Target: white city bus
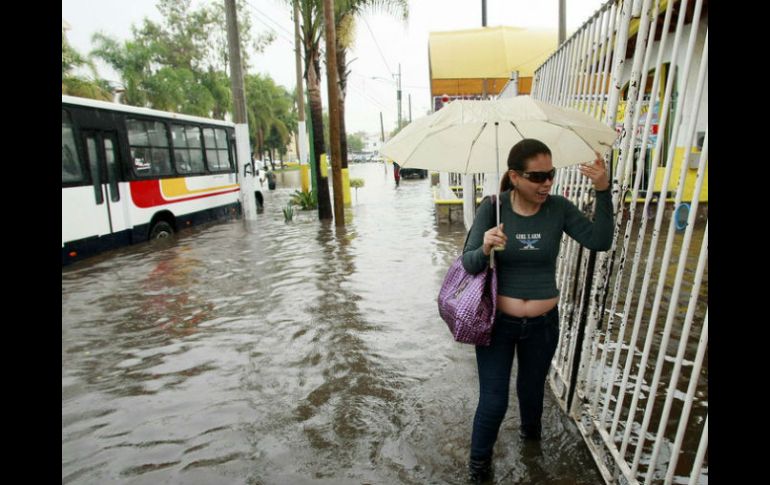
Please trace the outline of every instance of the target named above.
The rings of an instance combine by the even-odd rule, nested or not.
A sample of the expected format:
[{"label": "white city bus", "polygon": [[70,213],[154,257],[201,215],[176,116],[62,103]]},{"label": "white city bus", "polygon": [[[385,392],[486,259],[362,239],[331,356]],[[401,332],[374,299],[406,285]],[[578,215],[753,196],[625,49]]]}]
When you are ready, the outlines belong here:
[{"label": "white city bus", "polygon": [[238,216],[241,212],[237,177],[234,123],[62,95],[62,265],[111,248],[169,236],[180,229],[203,222]]}]

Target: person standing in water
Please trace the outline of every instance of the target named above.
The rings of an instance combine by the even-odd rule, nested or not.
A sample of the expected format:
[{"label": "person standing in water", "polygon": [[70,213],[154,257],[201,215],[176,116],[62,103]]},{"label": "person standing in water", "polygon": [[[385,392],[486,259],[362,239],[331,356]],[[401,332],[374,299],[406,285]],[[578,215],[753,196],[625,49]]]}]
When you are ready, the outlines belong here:
[{"label": "person standing in water", "polygon": [[398,187],[400,182],[400,165],[394,161],[393,163],[395,184],[397,188]]},{"label": "person standing in water", "polygon": [[567,198],[550,194],[555,174],[550,149],[538,140],[524,139],[511,148],[507,161],[508,169],[501,182],[500,205],[500,226],[489,228],[488,221],[495,220],[495,208],[488,197],[480,206],[463,251],[463,266],[470,274],[480,273],[488,263],[491,251],[495,248],[498,287],[497,312],[489,346],[475,346],[480,390],[479,400],[473,422],[469,469],[471,483],[484,483],[492,478],[492,451],[509,404],[509,385],[514,355],[519,359],[516,387],[521,419],[519,435],[524,439],[539,440],[541,436],[544,389],[546,379],[559,337],[559,291],[556,285],[556,264],[563,232],[587,248],[598,251],[606,251],[611,247],[613,223],[611,197],[605,164],[600,155],[592,162],[580,166],[581,173],[592,180],[596,194],[595,221],[591,221]]}]

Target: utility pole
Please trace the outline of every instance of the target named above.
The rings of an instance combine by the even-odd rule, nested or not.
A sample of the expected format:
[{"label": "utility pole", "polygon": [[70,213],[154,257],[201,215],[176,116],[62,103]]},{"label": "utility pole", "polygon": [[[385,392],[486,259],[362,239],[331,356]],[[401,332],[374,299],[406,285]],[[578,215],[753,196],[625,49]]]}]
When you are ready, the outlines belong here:
[{"label": "utility pole", "polygon": [[[482,27],[487,27],[487,15],[486,0],[482,0]],[[482,99],[488,99],[488,87],[487,80],[485,77],[482,81]]]},{"label": "utility pole", "polygon": [[325,23],[325,32],[327,67],[327,86],[329,105],[330,137],[332,164],[332,172],[334,199],[333,206],[335,223],[336,227],[344,227],[343,191],[341,169],[341,152],[339,128],[340,127],[339,94],[336,55],[336,36],[332,0],[323,0],[323,7]]},{"label": "utility pole", "polygon": [[409,114],[409,123],[413,122],[412,121],[412,115],[411,98],[411,94],[408,95]]},{"label": "utility pole", "polygon": [[[234,107],[234,117],[236,137],[236,152],[238,164],[238,173],[240,181],[240,194],[244,220],[256,220],[256,205],[253,178],[254,169],[252,165],[248,126],[245,103],[245,94],[241,60],[240,47],[235,0],[225,0],[225,5],[228,41],[230,60],[230,69],[231,85]],[[252,169],[247,169],[247,163]]]},{"label": "utility pole", "polygon": [[398,129],[400,130],[402,123],[402,105],[401,101],[402,97],[401,84],[401,64],[399,63],[398,75],[397,80],[397,89],[398,123]]},{"label": "utility pole", "polygon": [[[384,135],[384,125],[383,120],[382,111],[380,111],[381,132],[381,142],[380,149],[384,143],[385,140]],[[383,165],[385,172],[386,175],[387,173],[387,163],[383,158]]]},{"label": "utility pole", "polygon": [[558,36],[558,44],[560,45],[565,42],[566,36],[566,0],[558,0],[559,19]]},{"label": "utility pole", "polygon": [[298,154],[300,158],[301,184],[303,192],[308,192],[309,188],[308,149],[305,116],[304,91],[304,86],[302,76],[302,59],[300,50],[302,45],[300,40],[298,0],[293,0],[294,17],[295,39],[296,88],[298,117]]}]

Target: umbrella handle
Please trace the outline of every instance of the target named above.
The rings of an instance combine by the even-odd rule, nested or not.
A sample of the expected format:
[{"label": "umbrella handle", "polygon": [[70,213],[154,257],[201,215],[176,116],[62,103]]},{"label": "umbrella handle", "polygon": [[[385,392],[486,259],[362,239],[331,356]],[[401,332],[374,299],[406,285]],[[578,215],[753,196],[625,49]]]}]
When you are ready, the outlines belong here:
[{"label": "umbrella handle", "polygon": [[[498,138],[499,122],[494,122],[495,128],[495,146],[496,168],[496,175],[499,176],[499,153],[498,144],[499,146]],[[493,200],[495,200],[496,212],[496,226],[494,227],[499,227],[500,223],[500,194],[499,183],[497,197]],[[490,268],[495,268],[494,259],[494,253],[497,247],[492,247],[490,253]],[[500,249],[503,250],[502,246]]]}]

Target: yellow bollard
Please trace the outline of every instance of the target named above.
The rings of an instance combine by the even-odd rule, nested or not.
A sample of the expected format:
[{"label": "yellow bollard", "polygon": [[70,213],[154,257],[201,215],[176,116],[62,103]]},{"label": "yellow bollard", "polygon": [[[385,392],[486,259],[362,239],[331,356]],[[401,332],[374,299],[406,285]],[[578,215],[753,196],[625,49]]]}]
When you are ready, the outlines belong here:
[{"label": "yellow bollard", "polygon": [[320,157],[320,168],[321,176],[325,178],[329,177],[328,176],[328,169],[327,165],[328,165],[327,157],[326,153],[322,153]]},{"label": "yellow bollard", "polygon": [[310,189],[309,187],[310,183],[310,166],[307,164],[300,165],[301,189],[303,193],[309,193]]},{"label": "yellow bollard", "polygon": [[342,174],[343,200],[343,205],[347,207],[351,206],[351,194],[350,189],[349,168],[344,168],[341,170]]}]

